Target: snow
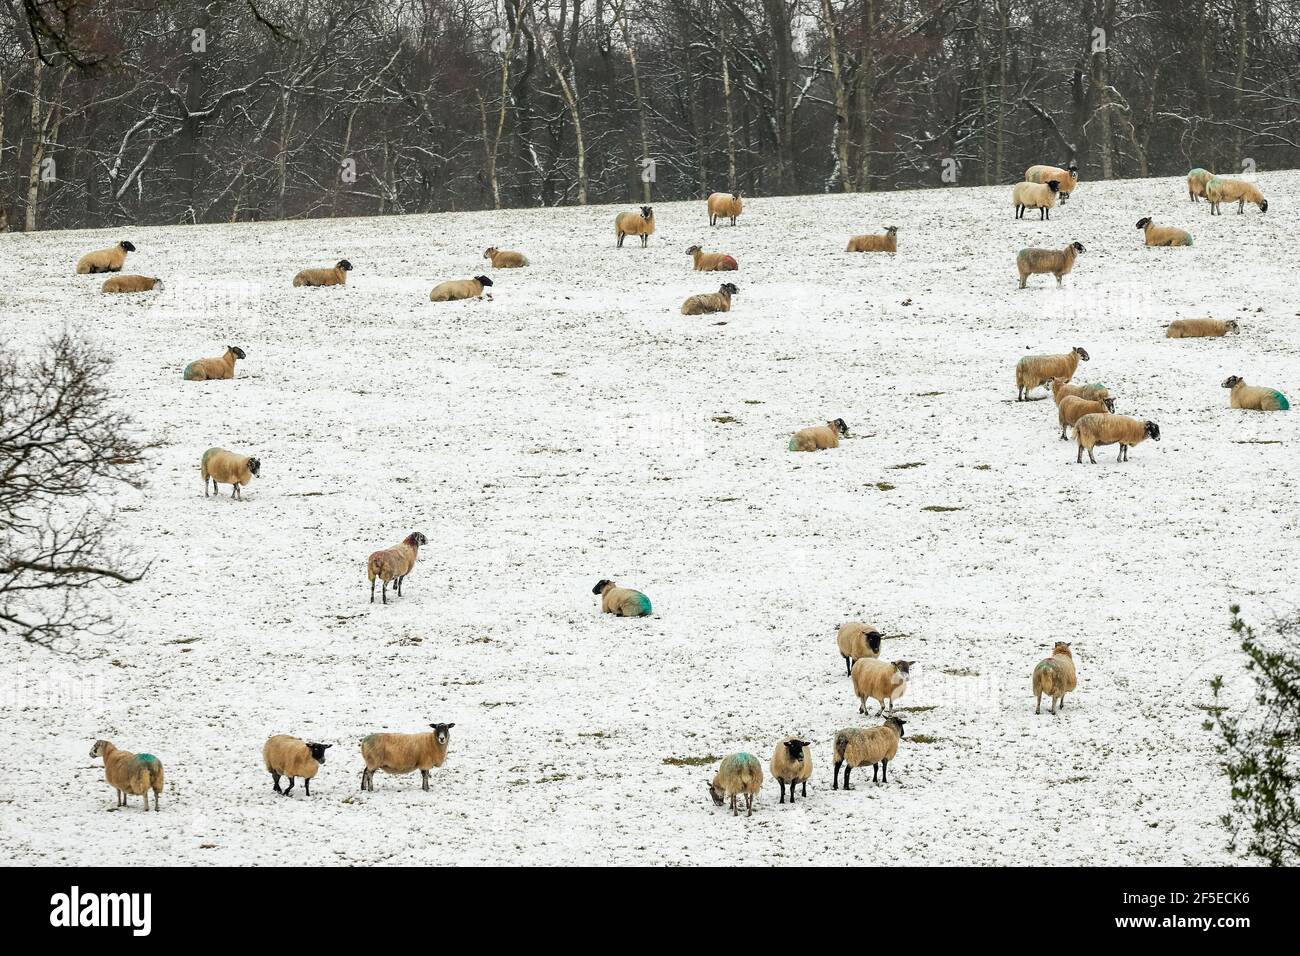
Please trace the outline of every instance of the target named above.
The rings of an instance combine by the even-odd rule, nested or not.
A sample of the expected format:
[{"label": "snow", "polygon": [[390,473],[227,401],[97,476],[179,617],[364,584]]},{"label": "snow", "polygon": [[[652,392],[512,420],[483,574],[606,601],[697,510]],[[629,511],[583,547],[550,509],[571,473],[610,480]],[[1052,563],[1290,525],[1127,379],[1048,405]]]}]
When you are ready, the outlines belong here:
[{"label": "snow", "polygon": [[[749,200],[738,227],[707,227],[704,202],[659,204],[651,248],[614,248],[611,207],[0,236],[3,337],[26,352],[70,322],[118,355],[113,382],[147,431],[164,439],[147,493],[121,497],[120,534],[152,565],[144,582],[118,593],[124,635],[71,656],[5,644],[3,853],[15,864],[610,863],[1217,864],[1230,860],[1218,819],[1229,803],[1205,721],[1209,677],[1225,673],[1234,702],[1249,698],[1226,607],[1237,600],[1256,621],[1289,609],[1297,568],[1297,415],[1232,411],[1220,382],[1232,373],[1300,397],[1292,246],[1300,172],[1261,173],[1272,210],[1211,218],[1176,179],[1083,184],[1049,222],[1014,221],[1009,187]],[[846,619],[873,620],[889,636],[882,656],[918,661],[902,710],[908,733],[885,787],[858,771],[853,792],[830,790],[830,743],[837,728],[866,725],[835,647],[835,628]],[[1163,440],[1076,466],[1074,443],[1058,440],[1052,401],[1015,403],[1014,362],[1027,352],[1063,352],[1080,344],[1092,354],[1077,378],[1107,384],[1123,412],[1159,422]],[[769,779],[750,819],[713,808],[705,789],[722,755],[748,749],[767,767],[775,741],[793,732],[815,742],[808,799],[782,807]],[[449,758],[424,794],[418,776],[376,776],[376,793],[359,793],[359,737],[376,730],[415,731],[454,721]],[[98,736],[160,757],[167,771],[161,814],[120,811],[89,748]],[[334,743],[311,796],[275,797],[259,752],[275,732]],[[71,275],[79,254],[126,237],[137,244],[126,270],[166,277],[162,295],[101,297],[101,278]],[[399,600],[367,604],[366,556],[418,529],[430,539]],[[1034,715],[1029,674],[1055,640],[1073,641],[1081,684],[1060,716]],[[198,458],[212,444],[259,455],[263,471],[240,502],[201,497]],[[433,283],[489,271],[480,251],[491,244],[527,252],[532,269],[496,272],[492,302],[428,303]],[[1049,275],[1017,290],[1016,251],[1077,240],[1088,248],[1061,290]],[[643,620],[602,617],[590,588],[602,576],[648,593],[656,615]],[[785,450],[791,432],[841,415],[852,431],[838,450],[800,456]],[[179,370],[231,343],[248,351],[233,382],[184,383]],[[1168,320],[1209,314],[1242,322],[1239,338],[1173,341],[1162,336]],[[730,315],[683,318],[677,305],[732,278],[741,288]],[[347,256],[356,267],[344,289],[292,289],[293,273]],[[1145,249],[1134,223],[1144,215],[1195,233],[1192,249]],[[848,235],[900,225],[898,256],[844,254]],[[724,277],[690,273],[686,246],[735,254],[742,270]]]}]

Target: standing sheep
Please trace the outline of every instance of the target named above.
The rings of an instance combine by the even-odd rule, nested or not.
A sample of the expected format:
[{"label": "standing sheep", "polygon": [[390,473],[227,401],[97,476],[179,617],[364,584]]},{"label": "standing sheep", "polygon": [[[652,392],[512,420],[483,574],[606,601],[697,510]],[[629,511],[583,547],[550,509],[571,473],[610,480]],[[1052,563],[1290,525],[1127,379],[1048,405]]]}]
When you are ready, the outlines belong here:
[{"label": "standing sheep", "polygon": [[1244,206],[1247,201],[1256,204],[1262,214],[1267,212],[1269,204],[1256,186],[1243,180],[1222,178],[1216,176],[1208,181],[1205,188],[1205,195],[1210,204],[1211,215],[1221,214],[1220,203],[1224,201],[1238,202],[1238,215],[1244,214]]},{"label": "standing sheep", "polygon": [[455,301],[482,297],[485,287],[493,286],[493,280],[486,276],[480,275],[473,278],[462,280],[452,280],[441,283],[433,288],[430,293],[429,300],[435,302]]},{"label": "standing sheep", "polygon": [[148,792],[153,791],[155,812],[159,811],[159,800],[164,780],[163,768],[157,757],[147,753],[137,754],[118,749],[109,741],[101,739],[96,741],[90,753],[91,758],[103,756],[106,780],[117,790],[117,807],[126,807],[128,795],[144,795],[144,810],[149,810]]},{"label": "standing sheep", "polygon": [[1092,451],[1094,447],[1116,444],[1121,447],[1116,461],[1127,461],[1129,448],[1144,441],[1148,437],[1155,441],[1160,441],[1159,425],[1151,421],[1143,421],[1121,415],[1093,413],[1085,415],[1074,423],[1075,437],[1078,444],[1077,463],[1082,463],[1083,452],[1086,448],[1091,463],[1097,463]]},{"label": "standing sheep", "polygon": [[863,658],[855,662],[850,672],[855,694],[860,701],[860,713],[867,714],[866,701],[875,699],[880,705],[879,715],[884,715],[887,701],[891,712],[898,700],[905,695],[910,677],[910,667],[917,662],[902,660],[889,662],[871,658]]},{"label": "standing sheep", "polygon": [[90,274],[112,272],[119,272],[122,268],[127,253],[136,251],[136,247],[129,241],[124,240],[109,248],[90,252],[81,257],[76,266],[76,274]]},{"label": "standing sheep", "polygon": [[1059,406],[1060,402],[1066,397],[1072,396],[1082,398],[1088,401],[1105,401],[1111,397],[1107,388],[1100,383],[1095,383],[1083,385],[1073,384],[1067,380],[1052,379],[1044,383],[1051,388],[1054,403]]},{"label": "standing sheep", "polygon": [[1074,347],[1068,354],[1035,355],[1025,356],[1018,360],[1015,371],[1018,390],[1017,401],[1027,400],[1029,392],[1035,388],[1049,381],[1064,383],[1073,377],[1080,360],[1089,362],[1090,356],[1083,347]]},{"label": "standing sheep", "polygon": [[1240,376],[1232,375],[1222,383],[1222,387],[1230,390],[1230,407],[1238,409],[1268,411],[1289,410],[1289,402],[1285,395],[1276,389],[1248,385]]},{"label": "standing sheep", "polygon": [[794,434],[788,444],[788,451],[807,452],[838,448],[840,436],[848,436],[848,426],[841,417],[820,426],[814,426],[802,429]]},{"label": "standing sheep", "polygon": [[1032,680],[1032,691],[1036,697],[1035,715],[1041,713],[1041,697],[1046,693],[1051,701],[1050,713],[1055,716],[1059,705],[1063,710],[1065,693],[1075,691],[1077,683],[1077,677],[1069,642],[1056,642],[1051,656],[1041,661],[1034,670]]},{"label": "standing sheep", "polygon": [[734,271],[738,269],[738,261],[729,254],[721,253],[705,253],[699,245],[692,245],[685,252],[693,257],[693,267],[695,271]]},{"label": "standing sheep", "polygon": [[733,816],[737,815],[737,796],[744,795],[748,816],[752,816],[753,799],[760,791],[763,779],[761,766],[757,758],[747,752],[739,752],[729,756],[723,760],[717,773],[708,788],[710,796],[716,806],[721,807],[725,799],[729,797]]},{"label": "standing sheep", "polygon": [[[303,777],[306,795],[310,797],[310,783],[325,761],[325,752],[332,744],[309,743],[291,735],[274,735],[264,744],[263,755],[265,767],[272,777],[274,792],[289,796],[294,786],[295,777]],[[281,775],[288,776],[288,787],[281,792],[280,783]]]},{"label": "standing sheep", "polygon": [[791,735],[778,742],[774,750],[769,769],[772,776],[781,786],[781,796],[780,803],[785,804],[785,788],[789,784],[791,805],[795,802],[795,783],[802,784],[802,795],[806,798],[806,783],[812,773],[811,743]]},{"label": "standing sheep", "polygon": [[1187,176],[1187,182],[1189,197],[1194,203],[1199,201],[1198,197],[1205,195],[1205,188],[1207,183],[1214,178],[1214,174],[1202,168],[1193,168]]},{"label": "standing sheep", "polygon": [[1235,334],[1240,332],[1239,324],[1234,320],[1222,320],[1205,317],[1201,318],[1175,320],[1168,325],[1166,333],[1168,338],[1221,337],[1230,333]]},{"label": "standing sheep", "polygon": [[896,253],[898,226],[887,226],[883,235],[866,234],[854,236],[850,238],[846,251],[850,253],[867,252],[883,252]]},{"label": "standing sheep", "polygon": [[110,294],[147,292],[156,289],[163,292],[164,286],[163,280],[158,278],[139,275],[117,275],[105,280],[101,287],[101,292]]},{"label": "standing sheep", "polygon": [[1024,289],[1029,275],[1050,273],[1054,275],[1059,287],[1062,283],[1063,276],[1071,272],[1078,256],[1086,251],[1081,243],[1074,241],[1061,251],[1037,248],[1026,248],[1021,250],[1017,257],[1017,268],[1019,276],[1019,288]]},{"label": "standing sheep", "polygon": [[833,744],[833,789],[839,789],[839,767],[844,766],[843,790],[851,790],[850,777],[852,769],[870,764],[873,768],[873,783],[877,782],[877,771],[880,770],[880,782],[887,784],[888,763],[896,756],[899,743],[904,737],[905,720],[891,715],[881,726],[870,728],[847,728],[837,732]]},{"label": "standing sheep", "polygon": [[374,582],[377,576],[382,582],[381,599],[386,604],[386,592],[390,582],[395,583],[396,595],[400,597],[404,579],[414,567],[418,556],[418,549],[427,543],[427,539],[422,533],[413,532],[398,544],[390,548],[370,553],[367,562],[367,573],[370,586],[370,599],[369,603],[373,603]]},{"label": "standing sheep", "polygon": [[856,622],[846,622],[838,628],[837,641],[838,649],[844,659],[848,676],[852,676],[852,665],[856,660],[866,658],[878,658],[883,635],[872,625]]},{"label": "standing sheep", "polygon": [[219,380],[233,379],[236,361],[245,359],[246,355],[242,348],[235,346],[228,346],[226,352],[221,356],[196,360],[188,364],[183,371],[183,380],[192,381]]},{"label": "standing sheep", "polygon": [[1150,217],[1143,217],[1136,223],[1136,228],[1144,231],[1145,245],[1149,247],[1176,246],[1193,246],[1193,239],[1191,234],[1183,230],[1172,227],[1159,226],[1153,223]]},{"label": "standing sheep", "polygon": [[260,459],[253,457],[239,455],[222,448],[215,447],[207,449],[201,458],[200,468],[204,486],[204,495],[208,498],[208,480],[211,479],[213,496],[219,495],[218,482],[232,484],[231,497],[242,501],[242,486],[250,484],[253,478],[260,476]]},{"label": "standing sheep", "polygon": [[710,225],[715,226],[719,218],[730,218],[730,226],[735,226],[738,217],[743,209],[742,195],[738,192],[734,194],[715,192],[709,196],[707,202]]},{"label": "standing sheep", "polygon": [[501,250],[496,247],[490,247],[485,250],[483,258],[489,259],[494,269],[528,267],[529,261],[525,255],[517,251]]},{"label": "standing sheep", "polygon": [[644,594],[633,589],[618,587],[612,580],[602,579],[592,588],[592,594],[601,596],[601,613],[609,613],[619,616],[632,617],[649,616],[652,612],[651,600]]},{"label": "standing sheep", "polygon": [[1023,219],[1025,210],[1029,208],[1038,208],[1040,212],[1040,220],[1050,220],[1050,210],[1057,202],[1058,183],[1053,180],[1043,184],[1028,182],[1017,183],[1013,188],[1013,203],[1016,219]]},{"label": "standing sheep", "polygon": [[1067,428],[1072,426],[1084,415],[1096,413],[1105,414],[1114,412],[1114,400],[1109,398],[1097,401],[1093,401],[1073,396],[1065,396],[1058,405],[1058,422],[1061,428],[1060,440],[1067,440],[1066,433]]},{"label": "standing sheep", "polygon": [[377,733],[366,736],[359,744],[366,768],[362,772],[361,790],[374,792],[373,773],[378,769],[390,774],[406,774],[418,769],[422,778],[422,790],[429,791],[429,771],[443,765],[448,751],[450,731],[456,723],[430,724],[431,732],[409,734],[397,733]]},{"label": "standing sheep", "polygon": [[1068,169],[1043,165],[1032,166],[1027,169],[1025,175],[1025,181],[1033,183],[1044,183],[1053,182],[1057,184],[1062,202],[1068,199],[1078,184],[1078,168],[1076,163],[1072,161],[1068,164]]},{"label": "standing sheep", "polygon": [[353,269],[352,263],[345,259],[341,259],[333,268],[312,268],[304,269],[295,275],[292,283],[294,287],[325,287],[346,284],[347,273]]},{"label": "standing sheep", "polygon": [[615,226],[617,241],[617,247],[621,249],[625,236],[640,236],[642,248],[647,247],[649,238],[655,231],[655,224],[652,206],[641,206],[639,212],[626,212],[616,215]]},{"label": "standing sheep", "polygon": [[738,287],[730,281],[721,285],[718,292],[694,295],[686,299],[681,307],[681,315],[696,315],[730,311],[732,297],[738,294]]}]

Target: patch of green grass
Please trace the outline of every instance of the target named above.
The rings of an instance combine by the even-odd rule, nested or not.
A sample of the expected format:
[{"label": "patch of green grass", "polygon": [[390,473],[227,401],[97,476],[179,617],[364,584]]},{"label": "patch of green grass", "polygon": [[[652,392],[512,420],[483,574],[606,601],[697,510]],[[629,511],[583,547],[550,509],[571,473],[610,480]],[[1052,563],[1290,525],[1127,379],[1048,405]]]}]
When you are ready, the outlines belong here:
[{"label": "patch of green grass", "polygon": [[1070,784],[1087,782],[1090,778],[1084,774],[1063,779],[1055,782],[1058,784]]},{"label": "patch of green grass", "polygon": [[724,424],[738,424],[739,420],[733,416],[729,415],[722,415],[720,416],[716,416],[712,419],[715,423]]},{"label": "patch of green grass", "polygon": [[764,404],[761,400],[744,400],[744,404],[751,405],[757,405]]},{"label": "patch of green grass", "polygon": [[[877,490],[886,491],[891,491],[895,489],[896,485],[886,482],[878,482],[873,485]],[[872,487],[871,485],[866,487]]]},{"label": "patch of green grass", "polygon": [[923,705],[921,706],[909,706],[897,708],[897,709],[905,712],[916,713],[928,712],[937,709],[937,705]]},{"label": "patch of green grass", "polygon": [[934,736],[925,734],[909,734],[904,739],[908,742],[913,743],[928,744],[935,743],[940,739]]},{"label": "patch of green grass", "polygon": [[941,669],[941,673],[951,676],[962,677],[971,677],[978,676],[979,672],[969,668],[962,667],[960,668],[949,668]]},{"label": "patch of green grass", "polygon": [[1205,704],[1195,704],[1194,707],[1216,716],[1226,712],[1228,708],[1224,706]]},{"label": "patch of green grass", "polygon": [[975,465],[974,470],[987,471],[991,470],[991,466],[987,464]]},{"label": "patch of green grass", "polygon": [[198,637],[193,637],[191,638],[178,639],[165,642],[168,644],[179,645],[192,644],[202,639]]},{"label": "patch of green grass", "polygon": [[964,506],[954,506],[928,505],[927,506],[923,506],[921,510],[931,512],[952,512],[964,510]]},{"label": "patch of green grass", "polygon": [[945,393],[941,391],[931,391],[929,392],[916,393],[916,397],[932,397],[939,396]]},{"label": "patch of green grass", "polygon": [[924,466],[927,463],[921,462],[906,462],[891,466],[887,466],[892,469],[899,470],[911,469]]},{"label": "patch of green grass", "polygon": [[664,758],[663,763],[667,765],[676,766],[688,766],[692,767],[705,766],[721,760],[723,758],[713,755],[699,757],[670,757]]}]

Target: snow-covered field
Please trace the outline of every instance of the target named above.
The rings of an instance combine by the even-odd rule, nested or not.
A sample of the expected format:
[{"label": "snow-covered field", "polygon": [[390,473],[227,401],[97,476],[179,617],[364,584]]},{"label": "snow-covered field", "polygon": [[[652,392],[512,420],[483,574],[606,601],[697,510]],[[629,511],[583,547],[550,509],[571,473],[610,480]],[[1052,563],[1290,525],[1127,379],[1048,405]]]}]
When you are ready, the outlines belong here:
[{"label": "snow-covered field", "polygon": [[[27,351],[70,322],[118,354],[113,382],[148,431],[164,440],[147,494],[122,498],[121,533],[153,566],[145,581],[119,593],[124,637],[74,656],[4,645],[0,848],[11,863],[259,864],[638,863],[1208,864],[1229,861],[1218,819],[1229,801],[1204,721],[1211,675],[1224,673],[1235,701],[1249,697],[1226,611],[1235,600],[1256,620],[1293,607],[1300,554],[1298,415],[1232,411],[1220,382],[1232,373],[1300,398],[1300,298],[1293,259],[1300,172],[1260,174],[1272,211],[1211,218],[1176,179],[1084,184],[1050,222],[1013,221],[1009,187],[749,200],[738,227],[708,228],[703,202],[659,204],[651,247],[613,247],[613,207],[0,236],[2,338]],[[857,772],[854,792],[830,790],[830,742],[837,728],[880,723],[860,716],[834,638],[846,619],[874,620],[888,636],[882,657],[920,662],[902,707],[908,731],[886,787]],[[1016,404],[1013,365],[1026,352],[1062,352],[1080,344],[1092,355],[1077,377],[1110,386],[1122,412],[1158,421],[1163,440],[1076,466],[1074,443],[1058,440],[1051,400]],[[769,779],[749,820],[712,807],[704,790],[722,756],[747,749],[767,764],[776,740],[793,732],[815,741],[808,799],[782,807]],[[417,776],[376,776],[376,793],[359,793],[359,737],[376,730],[414,731],[455,721],[449,758],[425,794]],[[167,773],[161,814],[120,811],[89,748],[97,736],[161,757]],[[274,796],[259,753],[273,732],[335,743],[309,798]],[[125,271],[166,277],[162,295],[101,297],[101,277],[71,275],[79,254],[127,237],[138,246]],[[368,605],[365,556],[418,529],[430,540],[400,599]],[[1061,716],[1033,715],[1030,671],[1058,639],[1073,641],[1081,683]],[[264,468],[242,503],[201,497],[198,458],[212,444],[259,455]],[[488,271],[480,253],[489,244],[526,251],[534,267],[495,273],[494,301],[428,303],[434,282]],[[1078,239],[1088,250],[1060,290],[1049,275],[1017,290],[1015,251]],[[649,593],[656,615],[642,621],[601,616],[590,588],[602,576]],[[232,343],[248,351],[233,382],[182,383],[181,367]],[[792,431],[840,415],[852,429],[840,449],[809,456],[785,450]],[[1209,314],[1242,322],[1239,338],[1171,341],[1162,334],[1168,320]],[[741,287],[730,315],[683,318],[678,304],[729,277]],[[356,266],[345,289],[292,289],[293,272],[347,256]],[[1196,234],[1190,249],[1145,249],[1134,223],[1145,214]],[[847,235],[900,225],[898,256],[844,254]],[[739,274],[692,274],[684,249],[694,242],[738,257]]]}]

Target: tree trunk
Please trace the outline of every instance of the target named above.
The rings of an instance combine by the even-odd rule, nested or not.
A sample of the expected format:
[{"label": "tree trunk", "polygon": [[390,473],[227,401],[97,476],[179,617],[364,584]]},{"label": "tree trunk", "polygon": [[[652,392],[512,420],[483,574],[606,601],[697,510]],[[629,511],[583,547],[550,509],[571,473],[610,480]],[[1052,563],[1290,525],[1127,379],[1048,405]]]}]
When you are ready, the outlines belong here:
[{"label": "tree trunk", "polygon": [[719,21],[721,56],[721,72],[725,110],[725,120],[728,161],[728,191],[734,195],[737,191],[737,176],[735,138],[735,126],[733,110],[726,27],[726,12],[720,12]]},{"label": "tree trunk", "polygon": [[[633,81],[634,93],[638,117],[642,164],[650,160],[646,116],[646,107],[642,89],[638,62],[635,47],[627,20],[625,2],[616,10],[626,48]],[[644,204],[649,205],[652,201],[652,178],[646,175],[646,168],[643,164],[640,176],[642,187],[642,197]]]},{"label": "tree trunk", "polygon": [[874,51],[872,43],[876,27],[876,0],[863,0],[863,5],[859,68],[855,93],[859,135],[858,150],[857,191],[870,192],[871,151],[873,147],[872,134],[872,119],[874,112]]},{"label": "tree trunk", "polygon": [[821,8],[825,22],[831,67],[831,77],[835,106],[835,126],[833,130],[836,170],[844,192],[853,192],[853,179],[850,169],[850,135],[848,94],[844,80],[841,62],[839,32],[832,0],[821,0]]},{"label": "tree trunk", "polygon": [[40,177],[40,168],[43,157],[44,147],[41,90],[44,73],[44,63],[33,45],[32,58],[32,87],[30,97],[30,130],[32,138],[26,196],[24,232],[32,232],[36,230]]}]

